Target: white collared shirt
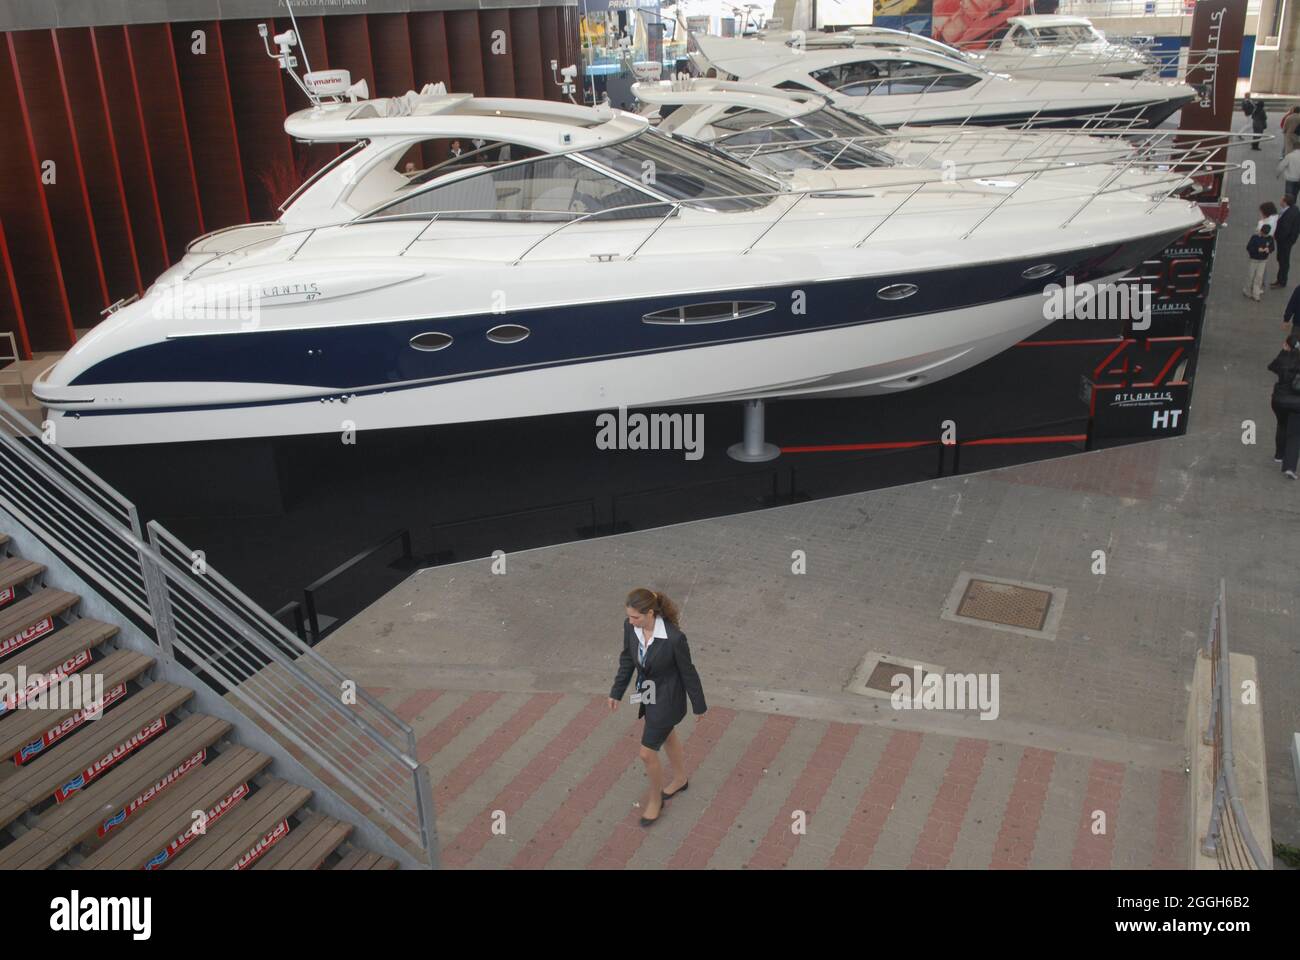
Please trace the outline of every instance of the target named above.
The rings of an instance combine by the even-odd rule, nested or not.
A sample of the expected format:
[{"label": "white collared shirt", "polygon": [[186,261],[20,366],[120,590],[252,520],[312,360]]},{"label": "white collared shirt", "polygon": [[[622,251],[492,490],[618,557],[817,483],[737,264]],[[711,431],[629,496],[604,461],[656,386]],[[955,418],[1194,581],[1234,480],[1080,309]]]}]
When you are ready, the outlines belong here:
[{"label": "white collared shirt", "polygon": [[634,627],[634,632],[636,633],[639,645],[642,647],[643,651],[641,658],[643,662],[648,651],[654,640],[662,638],[666,639],[667,635],[663,617],[661,616],[655,618],[655,625],[651,637],[647,640],[642,632],[642,628]]}]

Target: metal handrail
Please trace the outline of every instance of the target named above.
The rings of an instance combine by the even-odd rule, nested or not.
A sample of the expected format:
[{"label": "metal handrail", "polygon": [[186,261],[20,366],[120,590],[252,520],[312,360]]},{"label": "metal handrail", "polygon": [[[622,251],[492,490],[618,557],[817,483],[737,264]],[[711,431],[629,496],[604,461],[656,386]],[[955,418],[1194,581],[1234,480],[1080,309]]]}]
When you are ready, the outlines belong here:
[{"label": "metal handrail", "polygon": [[390,534],[379,541],[364,549],[309,584],[303,591],[307,621],[311,630],[311,645],[319,642],[322,638],[316,602],[316,592],[393,542],[400,540],[403,548],[403,554],[399,559],[413,561],[412,540],[409,530],[403,529]]},{"label": "metal handrail", "polygon": [[[37,429],[5,402],[0,403],[0,505],[152,635],[166,659],[183,657],[201,671],[200,680],[217,685],[304,753],[307,762],[316,764],[432,860],[436,843],[428,775],[419,765],[413,730],[352,680],[313,651],[214,570],[194,571],[189,549],[155,522],[148,525],[151,543],[142,539],[136,507],[56,446],[30,438]],[[344,692],[355,693],[354,703],[344,703]]]},{"label": "metal handrail", "polygon": [[1245,848],[1251,862],[1242,864],[1246,869],[1268,869],[1268,861],[1253,834],[1240,797],[1235,775],[1235,760],[1232,735],[1232,686],[1227,624],[1225,580],[1221,579],[1217,598],[1212,611],[1210,628],[1202,652],[1211,660],[1211,703],[1210,718],[1202,737],[1203,743],[1214,750],[1214,791],[1211,817],[1207,832],[1201,843],[1201,851],[1204,855],[1218,858],[1221,867],[1234,868],[1229,852],[1222,849],[1225,826],[1236,834]]},{"label": "metal handrail", "polygon": [[[576,225],[596,221],[620,223],[632,218],[618,216],[634,211],[667,210],[667,215],[656,215],[651,236],[684,207],[707,207],[720,201],[793,199],[796,204],[802,195],[815,194],[820,197],[859,195],[870,183],[843,187],[816,187],[709,196],[675,200],[653,199],[582,214],[545,210],[517,212],[551,216],[568,217],[528,245],[522,252],[509,261],[513,267],[519,265],[528,255],[561,232]],[[320,224],[280,233],[273,237],[258,238],[220,253],[197,265],[186,275],[187,279],[220,258],[231,256],[247,248],[303,235],[290,256],[295,258],[313,234],[321,230],[400,222],[422,222],[421,228],[400,252],[405,255],[433,224],[467,214],[500,216],[502,211],[491,208],[471,209],[377,216],[360,215],[330,224]],[[1162,176],[1141,185],[1144,190],[1166,182],[1171,184],[1164,196],[1152,199],[1154,205],[1172,195],[1186,183],[1186,175],[1178,171],[1200,147],[1199,140],[1191,145],[1168,146],[1175,139],[1201,136],[1214,138],[1217,144],[1210,156],[1229,143],[1246,142],[1257,135],[1220,131],[1150,131],[1147,144],[1163,143],[1170,155],[1132,160],[1129,166],[1158,171]],[[913,196],[928,184],[942,183],[946,186],[1024,172],[1021,166],[1030,158],[1018,158],[1003,169],[970,173],[944,181],[937,178],[938,172],[929,168],[914,179],[895,179],[878,186],[889,190],[916,185]],[[1034,176],[1056,171],[1077,172],[1081,167],[1113,165],[1116,158],[1105,151],[1105,157],[1032,158],[1041,165],[1032,172]],[[1214,172],[1226,172],[1241,165],[1224,159],[1211,164],[1208,157],[1196,166]],[[1109,188],[1094,187],[1089,195],[1081,188],[1089,202],[1106,193],[1132,191],[1133,185],[1122,184]],[[775,224],[759,224],[760,240]],[[1083,136],[1096,137],[1100,133],[1119,135],[1120,131],[1098,131]],[[639,253],[650,237],[645,237],[633,251]],[[889,220],[902,208],[901,204],[884,217]],[[790,211],[784,209],[775,214],[778,221]],[[756,240],[740,246],[747,253]],[[851,138],[875,143],[875,137]],[[995,206],[1000,209],[1007,198],[1003,197]],[[908,134],[905,138],[916,138],[925,134]],[[1069,136],[1064,132],[1056,132],[1052,136]],[[989,220],[987,216],[981,219],[977,227]],[[1156,148],[1148,146],[1148,155]]]}]

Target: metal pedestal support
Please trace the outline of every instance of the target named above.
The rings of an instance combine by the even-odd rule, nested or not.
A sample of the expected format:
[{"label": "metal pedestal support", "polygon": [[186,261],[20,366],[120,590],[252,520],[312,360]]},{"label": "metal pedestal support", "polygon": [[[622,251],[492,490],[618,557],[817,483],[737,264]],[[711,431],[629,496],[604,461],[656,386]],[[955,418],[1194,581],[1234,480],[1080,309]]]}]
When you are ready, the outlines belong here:
[{"label": "metal pedestal support", "polygon": [[744,401],[743,441],[729,446],[727,453],[734,460],[751,463],[769,461],[778,458],[781,450],[776,446],[765,441],[765,408],[763,400]]}]

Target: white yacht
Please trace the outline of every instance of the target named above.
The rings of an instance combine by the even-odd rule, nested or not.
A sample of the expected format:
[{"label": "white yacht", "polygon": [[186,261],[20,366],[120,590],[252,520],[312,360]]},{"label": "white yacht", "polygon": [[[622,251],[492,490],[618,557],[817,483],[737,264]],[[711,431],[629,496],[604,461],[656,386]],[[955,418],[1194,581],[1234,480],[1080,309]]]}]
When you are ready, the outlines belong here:
[{"label": "white yacht", "polygon": [[947,124],[1076,126],[1109,116],[1129,118],[1144,127],[1156,127],[1197,95],[1189,85],[1158,80],[1058,79],[1051,69],[1019,78],[989,70],[969,58],[909,45],[822,46],[804,45],[788,35],[764,38],[724,38],[695,35],[700,54],[696,64],[717,73],[718,77],[784,89],[811,91],[830,96],[836,105],[890,128],[908,124]]},{"label": "white yacht", "polygon": [[943,181],[927,170],[849,189],[799,188],[711,151],[679,142],[634,114],[548,101],[480,98],[430,87],[399,98],[319,103],[286,119],[286,134],[305,141],[352,144],[294,195],[277,221],[221,230],[203,237],[138,300],[118,308],[37,379],[33,392],[49,409],[56,443],[68,446],[152,443],[331,433],[710,401],[897,392],[942,378],[979,363],[1047,325],[1043,287],[1071,275],[1078,283],[1119,277],[1203,222],[1199,208],[1162,192],[1100,189],[1028,175]]},{"label": "white yacht", "polygon": [[1157,74],[1162,63],[1147,50],[1133,44],[1111,41],[1085,17],[1054,15],[1026,15],[1009,18],[1005,34],[986,45],[969,51],[987,69],[1017,75],[1032,75],[1048,72],[1053,76],[1086,79],[1096,77],[1133,78]]}]

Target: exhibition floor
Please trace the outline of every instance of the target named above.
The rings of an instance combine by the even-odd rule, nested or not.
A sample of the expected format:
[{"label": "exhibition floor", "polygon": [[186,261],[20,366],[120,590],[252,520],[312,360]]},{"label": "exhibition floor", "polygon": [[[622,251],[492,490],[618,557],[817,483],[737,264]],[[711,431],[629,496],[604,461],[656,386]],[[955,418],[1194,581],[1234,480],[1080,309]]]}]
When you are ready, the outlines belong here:
[{"label": "exhibition floor", "polygon": [[[1260,154],[1260,184],[1228,186],[1234,213],[1220,241],[1187,437],[512,554],[501,576],[483,559],[427,569],[415,575],[323,641],[319,650],[380,695],[414,726],[432,773],[441,840],[449,865],[754,864],[908,866],[941,861],[953,866],[1160,866],[1186,862],[1183,726],[1190,678],[1220,578],[1226,578],[1232,649],[1259,660],[1274,839],[1295,844],[1300,833],[1288,741],[1299,725],[1295,574],[1278,539],[1300,519],[1300,485],[1284,480],[1272,460],[1268,364],[1282,341],[1283,292],[1271,290],[1261,305],[1241,297],[1245,246],[1257,204],[1279,192],[1268,149]],[[643,776],[624,740],[635,728],[627,705],[610,719],[603,701],[616,664],[622,595],[644,583],[677,598],[712,708],[686,725],[692,791],[668,806],[666,823],[640,837],[633,818]],[[1000,675],[1000,715],[900,712],[845,688],[872,652],[953,672]],[[940,614],[962,572],[1063,590],[1053,639],[946,620]],[[789,842],[787,809],[826,811],[803,845]],[[475,826],[498,807],[514,817],[507,841]],[[1108,809],[1117,829],[1101,838],[1090,835],[1084,820],[1093,809]],[[791,574],[792,551],[806,552],[806,574]],[[921,842],[946,822],[952,843]],[[1257,424],[1256,445],[1242,445],[1244,420]],[[1105,551],[1106,573],[1094,573],[1096,549]],[[866,847],[839,842],[849,829]]]}]

